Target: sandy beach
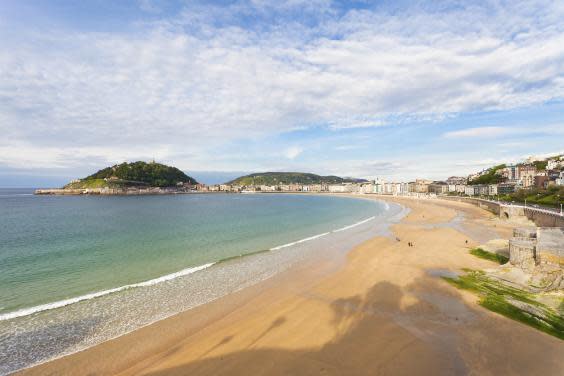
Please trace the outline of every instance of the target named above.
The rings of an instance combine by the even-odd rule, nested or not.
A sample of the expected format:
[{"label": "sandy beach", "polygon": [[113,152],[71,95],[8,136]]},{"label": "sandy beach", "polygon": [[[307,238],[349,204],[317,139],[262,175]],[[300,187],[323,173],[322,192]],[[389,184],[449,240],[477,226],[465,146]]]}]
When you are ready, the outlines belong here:
[{"label": "sandy beach", "polygon": [[456,289],[442,280],[440,276],[468,268],[479,269],[494,268],[497,264],[469,255],[468,249],[494,238],[508,238],[512,227],[484,210],[467,204],[437,200],[398,199],[390,199],[410,208],[410,214],[391,228],[394,236],[373,238],[350,252],[344,263],[327,262],[302,265],[259,284],[78,353],[20,372],[26,375],[104,375],[108,374],[135,375],[394,375],[414,374],[559,375],[564,368],[564,344],[558,339],[479,307],[476,296]]}]

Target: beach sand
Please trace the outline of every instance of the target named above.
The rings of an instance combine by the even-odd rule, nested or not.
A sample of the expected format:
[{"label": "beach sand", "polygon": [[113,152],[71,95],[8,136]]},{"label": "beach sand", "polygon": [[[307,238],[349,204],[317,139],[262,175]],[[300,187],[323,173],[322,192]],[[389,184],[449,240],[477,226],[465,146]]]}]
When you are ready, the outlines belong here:
[{"label": "beach sand", "polygon": [[101,374],[142,375],[398,375],[410,374],[551,375],[561,374],[564,369],[564,343],[558,339],[480,307],[475,295],[453,288],[439,277],[464,268],[484,269],[497,267],[495,263],[470,256],[468,249],[495,237],[509,238],[512,227],[479,208],[463,203],[434,200],[389,199],[411,208],[411,212],[398,224],[392,226],[393,236],[373,238],[351,251],[343,264],[337,265],[330,260],[323,263],[305,264],[262,283],[86,350],[21,372],[26,375]]}]

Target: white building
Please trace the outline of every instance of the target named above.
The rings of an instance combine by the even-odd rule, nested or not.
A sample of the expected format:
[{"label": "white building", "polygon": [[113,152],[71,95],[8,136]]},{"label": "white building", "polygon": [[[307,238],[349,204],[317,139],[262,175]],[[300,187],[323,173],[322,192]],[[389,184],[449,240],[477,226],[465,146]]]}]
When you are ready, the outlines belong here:
[{"label": "white building", "polygon": [[465,187],[465,191],[464,193],[469,196],[474,196],[479,195],[479,186],[477,185],[469,185]]},{"label": "white building", "polygon": [[547,162],[547,170],[553,170],[558,168],[564,165],[564,161],[562,161],[558,159],[549,159]]},{"label": "white building", "polygon": [[366,194],[369,193],[373,193],[374,191],[374,184],[370,183],[364,183],[366,184],[361,184],[359,190],[360,188],[360,193]]},{"label": "white building", "polygon": [[560,177],[556,179],[556,185],[563,186],[564,186],[564,171],[561,171],[559,176]]},{"label": "white building", "polygon": [[467,186],[464,184],[458,184],[460,185],[456,185],[456,190],[454,190],[458,193],[465,193],[465,190]]},{"label": "white building", "polygon": [[328,188],[329,192],[334,193],[343,193],[350,192],[350,190],[348,186],[339,184],[338,185],[334,184],[336,185],[329,185]]}]

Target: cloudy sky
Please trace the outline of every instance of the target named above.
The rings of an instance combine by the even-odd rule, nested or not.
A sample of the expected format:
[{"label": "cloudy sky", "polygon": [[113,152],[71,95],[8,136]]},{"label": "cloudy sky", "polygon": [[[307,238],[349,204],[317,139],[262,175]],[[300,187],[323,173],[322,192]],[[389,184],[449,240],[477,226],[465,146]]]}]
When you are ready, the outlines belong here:
[{"label": "cloudy sky", "polygon": [[404,180],[422,177],[436,179],[473,172],[498,162],[519,160],[526,157],[564,151],[564,1],[442,1],[220,0],[216,1],[130,0],[50,1],[1,0],[0,8],[0,186],[55,186],[118,162],[151,159],[176,166],[209,183],[241,172],[290,170],[361,177]]}]

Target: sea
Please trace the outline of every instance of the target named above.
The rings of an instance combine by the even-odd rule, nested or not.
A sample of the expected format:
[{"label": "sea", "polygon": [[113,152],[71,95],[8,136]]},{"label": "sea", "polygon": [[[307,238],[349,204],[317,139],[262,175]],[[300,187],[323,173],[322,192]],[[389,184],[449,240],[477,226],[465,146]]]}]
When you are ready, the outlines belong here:
[{"label": "sea", "polygon": [[317,257],[338,257],[360,243],[376,235],[385,235],[390,224],[399,220],[405,213],[402,206],[358,198],[303,194],[187,194],[144,196],[33,196],[33,189],[0,189],[0,375],[6,374],[79,351],[263,281],[305,260]]}]

